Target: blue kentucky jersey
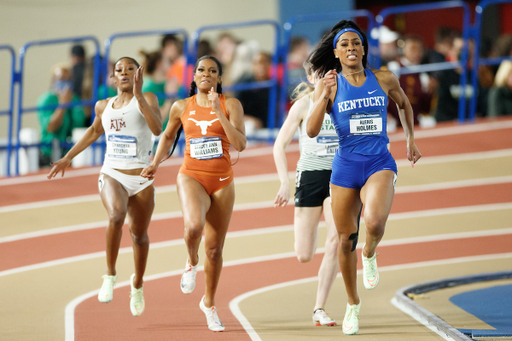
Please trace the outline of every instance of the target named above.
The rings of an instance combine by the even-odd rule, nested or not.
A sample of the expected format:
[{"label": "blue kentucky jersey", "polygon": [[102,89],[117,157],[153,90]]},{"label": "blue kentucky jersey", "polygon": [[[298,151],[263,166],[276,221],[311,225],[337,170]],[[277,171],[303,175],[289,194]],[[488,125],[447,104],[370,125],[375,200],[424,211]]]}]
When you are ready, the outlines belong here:
[{"label": "blue kentucky jersey", "polygon": [[330,115],[335,127],[339,140],[339,149],[347,152],[368,155],[374,155],[381,154],[387,151],[387,145],[389,141],[386,130],[387,120],[387,96],[381,87],[372,71],[365,68],[366,78],[365,82],[360,88],[352,85],[343,77],[337,74],[337,91],[334,103],[330,112]]}]

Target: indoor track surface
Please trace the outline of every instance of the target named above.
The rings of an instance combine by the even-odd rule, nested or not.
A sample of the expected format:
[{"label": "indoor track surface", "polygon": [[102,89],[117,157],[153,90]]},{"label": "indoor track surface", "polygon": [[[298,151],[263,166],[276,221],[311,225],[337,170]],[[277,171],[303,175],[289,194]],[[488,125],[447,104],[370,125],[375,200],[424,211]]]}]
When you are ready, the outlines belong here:
[{"label": "indoor track surface", "polygon": [[[394,306],[391,301],[398,289],[415,284],[452,277],[512,270],[512,118],[465,124],[439,124],[436,128],[416,130],[416,142],[423,156],[413,169],[407,159],[403,132],[390,134],[391,151],[398,165],[398,177],[393,205],[383,240],[377,249],[381,279],[378,287],[370,292],[363,288],[360,274],[358,286],[361,299],[360,330],[356,336],[344,336],[341,328],[346,306],[346,296],[342,279],[338,275],[325,309],[339,324],[334,327],[314,327],[311,318],[316,296],[317,274],[323,254],[326,227],[320,222],[318,251],[312,262],[303,264],[296,259],[293,247],[293,202],[284,208],[274,208],[273,203],[279,184],[270,145],[255,145],[242,152],[235,167],[236,202],[224,250],[224,265],[216,298],[219,316],[227,329],[221,334],[208,331],[205,318],[198,305],[204,291],[204,273],[199,270],[196,290],[185,296],[178,286],[187,257],[183,236],[183,223],[175,185],[181,158],[173,157],[160,167],[156,180],[156,207],[149,230],[151,245],[144,285],[146,311],[139,317],[132,317],[129,307],[129,279],[134,270],[130,235],[125,224],[117,267],[118,278],[113,301],[107,304],[98,302],[97,295],[106,269],[105,252],[105,231],[108,217],[99,197],[97,182],[100,167],[67,170],[65,178],[46,180],[46,171],[28,176],[0,179],[0,325],[0,340],[252,340],[337,340],[344,339],[396,341],[405,340],[425,341],[444,340],[441,336]],[[468,312],[451,301],[474,300],[474,295],[464,294],[478,289],[510,287],[512,280],[479,283],[430,292],[416,302],[458,329],[495,329],[476,314]],[[299,155],[297,143],[292,143],[287,150],[291,184]],[[365,236],[363,219],[357,252],[359,257]],[[202,244],[200,255],[200,265],[205,258]],[[238,157],[232,152],[233,162]]]}]

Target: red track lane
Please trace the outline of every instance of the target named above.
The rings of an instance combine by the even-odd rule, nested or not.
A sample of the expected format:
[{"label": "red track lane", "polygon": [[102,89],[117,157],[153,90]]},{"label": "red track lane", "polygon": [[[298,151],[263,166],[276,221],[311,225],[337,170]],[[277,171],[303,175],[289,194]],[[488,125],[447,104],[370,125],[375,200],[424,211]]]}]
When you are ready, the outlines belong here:
[{"label": "red track lane", "polygon": [[[293,258],[283,259],[229,267],[224,267],[216,298],[216,302],[220,317],[226,327],[226,331],[222,333],[213,333],[207,329],[204,315],[197,306],[204,292],[204,272],[199,272],[196,290],[190,295],[183,295],[179,288],[180,275],[146,282],[144,286],[146,310],[140,317],[132,317],[129,308],[129,288],[125,287],[114,290],[114,300],[108,304],[99,303],[96,297],[89,298],[77,306],[75,313],[75,340],[237,340],[250,340],[229,309],[229,301],[244,293],[267,286],[289,281],[316,276],[323,255],[316,255],[313,261],[303,265]],[[386,266],[470,256],[505,253],[511,251],[512,235],[504,235],[408,244],[410,245],[379,246],[378,266]],[[385,281],[387,274],[383,273],[380,280]],[[342,285],[339,279],[335,285]],[[270,326],[277,321],[269,321]],[[358,264],[361,268],[361,259]]]},{"label": "red track lane", "polygon": [[[60,174],[55,178],[51,180],[47,180],[31,183],[7,185],[0,187],[2,194],[0,197],[0,207],[4,206],[36,202],[41,201],[67,198],[86,195],[91,195],[98,194],[97,180],[99,175],[99,168],[97,173],[78,177],[61,177]],[[272,155],[267,155],[255,156],[240,159],[237,164],[233,167],[236,183],[236,177],[276,173]],[[155,187],[164,186],[176,184],[176,179],[180,165],[171,165],[173,166],[160,167],[155,180]],[[295,169],[299,156],[299,151],[288,153],[288,165],[289,169]]]},{"label": "red track lane", "polygon": [[[86,195],[97,194],[97,182],[98,174],[81,176],[78,181],[74,178],[60,178],[60,174],[56,179],[33,183],[1,186],[0,207],[4,206],[55,199],[67,198],[79,195]],[[424,156],[434,156],[489,151],[512,148],[511,128],[495,130],[417,139],[417,145]],[[245,176],[272,173],[276,173],[272,154],[241,158],[234,167],[235,176]],[[161,186],[175,184],[179,165],[161,167],[155,182],[155,186]],[[395,160],[405,159],[406,155],[406,147],[405,140],[395,142],[391,142],[391,152]],[[287,153],[289,169],[294,171],[299,155],[298,151]],[[455,131],[460,126],[458,123],[439,123],[437,128],[422,130],[426,131],[434,131],[439,128],[453,127]],[[402,136],[403,132],[399,131],[390,135],[397,135]],[[236,159],[236,152],[232,152],[233,163]],[[39,172],[39,174],[47,174],[48,170]],[[485,119],[484,123],[490,122]],[[505,121],[511,119],[501,119]]]},{"label": "red track lane", "polygon": [[[104,228],[92,229],[26,239],[1,244],[0,251],[0,271],[33,264],[91,253],[105,251],[105,236]],[[512,182],[503,184],[478,186],[478,195],[475,194],[475,187],[470,187],[414,193],[396,194],[391,213],[396,213],[454,207],[503,203],[512,202]],[[234,211],[229,232],[293,224],[293,205],[289,205],[285,208],[266,208],[238,211]],[[171,218],[173,219],[156,220],[151,222],[149,233],[151,243],[183,238],[183,218]],[[131,239],[125,225],[121,244],[121,248],[131,246]],[[49,244],[57,247],[48,248]]]}]

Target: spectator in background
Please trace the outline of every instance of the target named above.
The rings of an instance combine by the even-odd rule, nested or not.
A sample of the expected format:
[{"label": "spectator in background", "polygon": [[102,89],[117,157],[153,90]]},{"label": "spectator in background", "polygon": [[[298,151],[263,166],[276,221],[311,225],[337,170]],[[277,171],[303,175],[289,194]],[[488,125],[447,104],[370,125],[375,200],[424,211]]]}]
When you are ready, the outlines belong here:
[{"label": "spectator in background", "polygon": [[496,57],[512,56],[512,34],[504,34],[500,36],[499,36],[494,45],[492,53],[493,56]]},{"label": "spectator in background", "polygon": [[[255,130],[268,127],[268,108],[270,88],[261,88],[259,89],[241,91],[236,94],[236,98],[240,100],[244,110],[244,117],[247,135],[253,134]],[[272,61],[271,55],[267,53],[261,52],[255,55],[252,62],[252,72],[247,74],[239,80],[239,83],[246,83],[267,81],[270,80],[270,76]]]},{"label": "spectator in background", "polygon": [[176,34],[167,34],[162,37],[161,42],[161,51],[163,59],[162,59],[164,64],[163,67],[167,70],[169,70],[171,66],[179,57],[182,53],[183,49],[183,44],[179,38]]},{"label": "spectator in background", "polygon": [[399,53],[398,42],[399,34],[396,32],[390,30],[387,26],[384,25],[379,28],[374,28],[371,33],[372,38],[379,41],[379,49],[381,60],[381,64],[375,67],[382,68],[387,68],[388,63],[399,60]]},{"label": "spectator in background", "polygon": [[452,28],[441,26],[436,29],[435,36],[435,42],[433,48],[426,53],[426,57],[429,63],[438,63],[446,61],[446,57],[449,53],[453,45],[453,41],[455,32]]},{"label": "spectator in background", "polygon": [[[441,26],[436,29],[435,36],[435,42],[433,48],[429,50],[425,53],[424,62],[425,64],[446,62],[453,45],[454,36],[456,35],[456,31],[452,28]],[[439,83],[440,71],[434,71],[429,73],[430,79],[430,91],[432,95],[431,106],[431,112],[435,111],[436,106],[437,108]]]},{"label": "spectator in background", "polygon": [[[37,104],[38,109],[37,114],[41,132],[41,144],[39,162],[40,167],[50,166],[51,162],[58,159],[70,149],[61,145],[65,142],[71,143],[71,134],[73,129],[79,127],[84,127],[86,122],[85,112],[82,107],[60,108],[45,108],[48,106],[55,106],[80,101],[79,97],[73,93],[72,86],[71,72],[69,67],[62,64],[53,66],[51,80],[51,89],[39,97]],[[52,158],[54,152],[52,145],[54,140],[60,144],[60,150],[56,151],[55,159]]]},{"label": "spectator in background", "polygon": [[[172,34],[164,36],[165,45],[162,43],[162,59],[163,63],[162,67],[166,72],[167,83],[166,84],[165,92],[169,94],[177,94],[183,90],[183,76],[187,61],[183,53],[184,49],[183,41],[175,34]],[[167,67],[169,61],[171,66],[167,69]]]},{"label": "spectator in background", "polygon": [[[462,70],[460,68],[443,70],[439,72],[439,79],[438,100],[437,107],[435,111],[435,118],[437,122],[454,120],[458,118],[458,106],[460,96],[464,96],[468,106],[470,97],[477,95],[477,112],[479,116],[484,116],[487,110],[487,103],[486,92],[479,83],[477,89],[474,89],[470,82],[471,78],[471,72],[470,68],[472,60],[474,45],[472,40],[469,40],[468,51],[468,71],[466,75],[466,85],[461,88],[460,81],[460,75]],[[464,43],[460,33],[458,32],[454,39],[453,46],[449,53],[447,59],[450,61],[459,61]]]},{"label": "spectator in background", "polygon": [[304,37],[295,37],[291,39],[287,58],[288,66],[288,77],[289,81],[288,92],[288,99],[290,100],[292,93],[295,88],[297,84],[306,81],[307,77],[303,65],[305,61],[308,57],[311,47],[310,43],[308,39]]},{"label": "spectator in background", "polygon": [[[197,56],[196,56],[198,59],[205,55],[212,55],[214,52],[212,47],[209,41],[205,39],[201,39],[198,44]],[[193,68],[191,74],[193,75]]]},{"label": "spectator in background", "polygon": [[[85,100],[91,99],[93,96],[94,76],[95,64],[95,60],[94,56],[93,56],[86,60],[86,66],[84,74],[83,86],[82,93],[82,99]],[[107,87],[105,93],[105,89],[104,80],[105,75],[100,69],[99,75],[98,94],[98,98],[94,100],[108,98],[117,95],[117,92],[113,78],[114,77],[107,76]],[[86,120],[85,126],[90,126],[92,123],[92,106],[85,106],[84,109]],[[113,63],[109,62],[107,65],[106,75],[113,75]],[[100,60],[103,61],[103,57],[100,56]]]},{"label": "spectator in background", "polygon": [[72,68],[71,72],[72,82],[72,92],[80,98],[83,98],[83,94],[82,92],[83,88],[84,76],[86,65],[85,48],[81,45],[74,45],[71,50],[71,60]]},{"label": "spectator in background", "polygon": [[[400,68],[420,65],[424,56],[424,49],[421,37],[414,35],[408,35],[403,38],[404,43],[403,48],[403,54],[397,62],[389,62],[390,70],[394,72],[399,78],[400,86],[404,91],[410,102],[413,110],[415,125],[419,124],[419,117],[430,115],[430,104],[432,97],[429,86],[430,78],[426,73],[417,73],[400,75]],[[391,99],[388,103],[388,126],[392,132],[391,127],[400,126],[400,119],[398,115],[398,111],[395,103]],[[397,66],[391,67],[392,63],[396,63]]]},{"label": "spectator in background", "polygon": [[161,51],[156,51],[148,53],[144,51],[139,52],[144,56],[143,67],[145,72],[143,85],[142,86],[142,93],[150,92],[155,94],[158,98],[158,103],[162,119],[164,130],[168,120],[168,116],[172,101],[169,99],[165,98],[166,92],[166,72]]},{"label": "spectator in background", "polygon": [[490,90],[488,100],[488,117],[494,117],[506,115],[512,115],[512,61],[504,60],[500,65],[496,74],[494,85]]},{"label": "spectator in background", "polygon": [[253,65],[255,57],[259,54],[260,48],[259,43],[255,40],[249,40],[249,41],[238,44],[235,51],[231,65],[230,76],[233,82],[234,83],[238,83],[245,78],[250,77],[253,73]]},{"label": "spectator in background", "polygon": [[241,42],[231,34],[227,32],[223,32],[225,33],[220,34],[217,40],[216,44],[214,48],[214,55],[220,62],[222,64],[224,76],[222,78],[222,82],[223,86],[227,86],[233,84],[235,80],[231,76],[231,66],[234,59],[235,53],[237,47]]}]

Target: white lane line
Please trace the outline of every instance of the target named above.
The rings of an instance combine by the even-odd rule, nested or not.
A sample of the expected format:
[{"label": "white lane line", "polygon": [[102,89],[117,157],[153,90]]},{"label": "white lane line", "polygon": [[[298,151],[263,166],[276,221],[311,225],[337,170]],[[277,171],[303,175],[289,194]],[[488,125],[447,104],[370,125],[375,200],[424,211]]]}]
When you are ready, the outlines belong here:
[{"label": "white lane line", "polygon": [[[474,212],[480,212],[512,209],[512,203],[502,203],[500,204],[490,204],[438,209],[399,213],[390,214],[388,220],[395,220],[444,215],[469,213]],[[108,221],[100,221],[91,223],[75,225],[26,233],[3,237],[0,238],[0,244],[15,241],[51,235],[98,228],[104,228],[108,225]],[[234,206],[234,211],[266,208],[270,208],[274,206],[273,200],[263,202],[239,204]],[[182,216],[181,211],[153,214],[152,221],[162,220],[167,219],[178,218]],[[361,221],[364,222],[364,217]]]},{"label": "white lane line", "polygon": [[[0,272],[0,277],[6,276],[28,271],[36,270],[49,267],[87,260],[106,256],[106,251],[97,252],[59,259],[6,270]],[[286,231],[293,231],[293,225],[283,225],[272,227],[262,228],[240,231],[228,232],[225,238],[233,238],[281,232]],[[150,249],[156,249],[178,245],[185,245],[184,239],[176,239],[174,240],[152,243],[150,243]],[[119,249],[119,254],[123,254],[133,252],[132,246]]]},{"label": "white lane line", "polygon": [[[99,293],[99,289],[96,289],[75,298],[65,307],[65,329],[66,341],[74,340],[74,310],[78,305],[87,299],[95,296]],[[224,262],[223,267],[262,262],[267,261],[288,258],[295,257],[295,252],[284,253],[265,256],[260,256],[237,260]],[[181,269],[148,276],[144,276],[144,282],[173,276],[181,275],[184,271]],[[116,283],[116,288],[122,287],[131,285],[129,281],[123,281],[125,282]],[[197,271],[204,271],[204,266],[199,266]],[[317,250],[317,253],[325,252],[323,248]]]},{"label": "white lane line", "polygon": [[[464,134],[474,132],[488,131],[512,128],[512,120],[482,123],[473,123],[463,125],[415,131],[415,139],[419,139],[442,136]],[[26,176],[14,178],[0,179],[0,186],[4,186],[25,183],[29,183],[43,181],[47,181],[46,174],[39,174],[41,175]],[[269,155],[273,153],[273,146],[259,147],[247,150],[239,154],[240,158],[254,157],[255,156]],[[91,167],[77,170],[68,170],[66,173],[66,178],[90,175],[98,174],[101,167]],[[161,167],[180,165],[183,161],[183,157],[173,157],[163,163]],[[392,142],[405,140],[405,136],[402,132],[398,134],[390,134],[388,139]],[[288,146],[287,151],[299,151],[298,143],[295,143]],[[235,153],[231,151],[232,157],[235,157]],[[58,181],[58,177],[52,181]]]},{"label": "white lane line", "polygon": [[[318,280],[318,275],[314,277],[306,278],[272,285],[247,292],[237,297],[230,301],[229,306],[231,311],[244,328],[253,341],[261,341],[261,339],[241,310],[239,306],[240,302],[246,299],[259,294],[287,287],[306,283]],[[470,262],[479,261],[512,258],[512,253],[506,253],[502,254],[479,256],[462,257],[443,260],[430,261],[388,266],[379,267],[380,272],[403,270],[407,269],[434,266],[438,266]],[[362,274],[362,270],[358,270],[358,274]],[[341,277],[341,273],[338,273],[337,277]],[[438,334],[444,337],[442,334],[437,331]]]},{"label": "white lane line", "polygon": [[[23,176],[10,178],[0,179],[0,187],[4,186],[48,181],[47,174],[40,174],[36,175]],[[57,181],[68,178],[94,175],[98,175],[102,166],[93,166],[81,169],[73,169],[67,170],[63,178],[59,175],[51,181]],[[246,158],[273,154],[273,146],[269,147],[260,147],[246,150],[242,153],[239,154],[239,158]],[[177,166],[183,164],[183,157],[173,157],[163,162],[160,167],[164,167]],[[299,151],[299,147],[298,143],[293,143],[287,147],[286,151],[289,152]],[[231,157],[236,159],[238,157],[234,151],[230,151]]]},{"label": "white lane line", "polygon": [[[397,186],[397,193],[408,193],[416,191],[421,191],[445,189],[493,184],[512,182],[512,176],[503,176],[499,177],[483,178],[474,179],[439,183],[410,186]],[[420,161],[419,165],[424,164],[434,164],[497,158],[512,156],[512,149],[503,149],[503,150],[462,154],[428,157],[423,157]],[[69,204],[73,204],[100,200],[99,195],[89,195],[43,201],[21,204],[4,206],[0,207],[0,213],[10,212]],[[266,181],[274,181],[279,179],[277,173],[266,174],[236,177],[235,184],[243,184]],[[176,190],[176,185],[169,185],[156,187],[157,194],[175,192]],[[396,161],[398,167],[410,167],[410,162],[406,159],[401,159]],[[290,178],[295,178],[295,171],[288,172]]]},{"label": "white lane line", "polygon": [[[95,222],[83,224],[75,225],[30,232],[0,238],[0,243],[10,242],[19,240],[63,233],[74,232],[84,230],[99,228],[104,228],[108,225],[108,221],[102,221],[98,222]],[[265,201],[262,202],[239,204],[234,205],[234,211],[246,210],[273,207],[273,201]],[[152,221],[177,218],[182,217],[182,211],[174,211],[170,212],[153,214]]]},{"label": "white lane line", "polygon": [[[506,228],[504,229],[497,229],[481,231],[455,233],[430,236],[415,237],[390,240],[383,240],[380,244],[381,246],[398,245],[434,241],[449,240],[465,238],[479,237],[489,235],[504,235],[512,233],[512,228]],[[28,271],[36,270],[44,268],[102,257],[106,255],[105,251],[91,253],[49,261],[6,270],[0,272],[0,277],[6,276]],[[285,231],[293,231],[293,225],[282,225],[273,227],[261,228],[242,231],[227,232],[226,239],[273,233],[277,233]],[[150,244],[150,249],[156,249],[178,245],[184,245],[184,239],[177,239],[173,240],[153,243]],[[119,254],[132,253],[132,247],[127,247],[119,249]],[[361,243],[356,247],[361,248]]]},{"label": "white lane line", "polygon": [[450,189],[468,187],[490,185],[508,183],[512,183],[512,175],[508,176],[504,176],[487,178],[483,178],[464,180],[453,181],[447,182],[443,182],[428,184],[405,186],[397,186],[394,193],[399,194],[417,192],[432,191]]},{"label": "white lane line", "polygon": [[[416,130],[415,128],[414,136],[416,140],[418,139],[452,135],[465,134],[475,132],[479,132],[496,130],[507,129],[512,128],[512,120],[508,120],[506,121],[500,121],[476,124],[465,124],[457,126],[453,126],[440,128],[421,130]],[[401,133],[402,134],[394,134],[388,136],[391,142],[405,140],[405,134]]]},{"label": "white lane line", "polygon": [[[512,149],[504,149],[491,151],[477,152],[466,153],[460,154],[456,154],[437,156],[427,156],[423,157],[418,161],[417,165],[446,163],[466,161],[483,160],[485,159],[500,158],[512,156]],[[396,162],[398,167],[410,166],[410,162],[406,159],[397,159]]]}]

